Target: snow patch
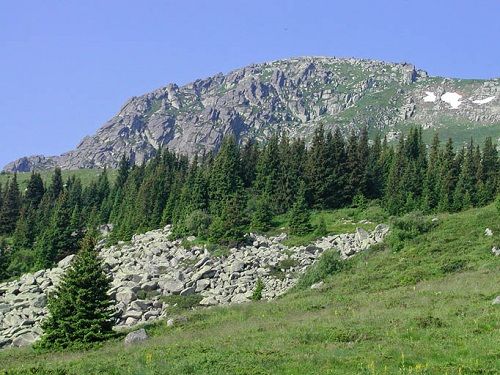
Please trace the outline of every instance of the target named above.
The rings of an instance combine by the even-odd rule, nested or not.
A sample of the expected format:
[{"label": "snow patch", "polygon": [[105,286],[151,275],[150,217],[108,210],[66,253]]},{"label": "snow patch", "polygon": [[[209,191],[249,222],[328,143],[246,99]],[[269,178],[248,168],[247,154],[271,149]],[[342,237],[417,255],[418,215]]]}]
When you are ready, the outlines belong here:
[{"label": "snow patch", "polygon": [[426,96],[423,98],[424,102],[435,102],[436,100],[436,96],[433,92],[427,91],[425,92]]},{"label": "snow patch", "polygon": [[473,100],[473,103],[479,104],[480,105],[488,103],[495,99],[495,96],[493,96],[483,99],[477,100]]},{"label": "snow patch", "polygon": [[463,103],[459,100],[463,97],[459,94],[454,92],[446,92],[446,93],[442,95],[440,99],[450,105],[452,109],[456,109]]}]

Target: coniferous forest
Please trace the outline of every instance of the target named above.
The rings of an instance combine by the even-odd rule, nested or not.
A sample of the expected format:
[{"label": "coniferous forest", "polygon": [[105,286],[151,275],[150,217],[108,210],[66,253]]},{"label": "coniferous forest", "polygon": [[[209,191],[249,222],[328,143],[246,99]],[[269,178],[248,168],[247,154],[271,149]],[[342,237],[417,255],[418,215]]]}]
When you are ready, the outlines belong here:
[{"label": "coniferous forest", "polygon": [[340,131],[326,132],[320,127],[315,132],[309,146],[301,139],[290,139],[285,135],[273,137],[265,143],[248,142],[240,147],[233,137],[226,138],[217,153],[200,155],[192,159],[161,149],[154,158],[144,165],[132,165],[125,156],[121,160],[116,181],[112,184],[105,169],[95,181],[84,187],[79,179],[73,177],[63,181],[60,169],[55,169],[50,183],[45,186],[39,173],[32,172],[26,191],[20,191],[15,174],[0,190],[0,279],[6,279],[30,271],[50,267],[66,256],[76,252],[88,228],[96,228],[99,224],[114,223],[114,228],[108,240],[112,243],[129,240],[135,234],[170,224],[174,224],[174,234],[179,237],[192,235],[217,243],[232,245],[242,242],[246,231],[266,231],[271,227],[273,215],[290,213],[290,230],[298,234],[313,230],[308,220],[308,210],[342,208],[375,199],[392,216],[418,210],[425,212],[453,212],[490,203],[500,192],[500,165],[498,152],[490,137],[481,146],[472,140],[466,145],[455,146],[451,139],[441,142],[437,134],[429,146],[422,141],[422,128],[414,128],[394,146],[378,135],[370,141],[366,128],[345,138]]}]

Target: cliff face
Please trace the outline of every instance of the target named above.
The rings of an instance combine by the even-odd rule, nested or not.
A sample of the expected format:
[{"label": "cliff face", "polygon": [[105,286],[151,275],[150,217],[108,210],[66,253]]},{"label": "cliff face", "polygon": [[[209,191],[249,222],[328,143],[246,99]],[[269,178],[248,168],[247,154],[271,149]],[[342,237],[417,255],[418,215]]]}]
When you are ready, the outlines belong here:
[{"label": "cliff face", "polygon": [[167,147],[178,152],[190,155],[209,150],[217,149],[224,135],[233,133],[241,143],[249,138],[263,140],[273,133],[285,131],[291,136],[309,137],[317,125],[322,124],[327,128],[339,127],[346,132],[365,126],[393,137],[408,126],[419,124],[428,130],[441,129],[447,134],[458,134],[463,137],[476,134],[500,137],[500,80],[462,80],[433,77],[409,64],[398,64],[367,60],[318,57],[304,57],[254,65],[194,82],[181,87],[171,84],[142,96],[131,98],[116,115],[101,127],[95,135],[84,138],[75,150],[53,157],[36,156],[22,158],[7,165],[6,171],[28,171],[34,169],[48,169],[59,166],[65,169],[115,167],[121,156],[127,153],[137,164],[151,157],[159,147]]}]

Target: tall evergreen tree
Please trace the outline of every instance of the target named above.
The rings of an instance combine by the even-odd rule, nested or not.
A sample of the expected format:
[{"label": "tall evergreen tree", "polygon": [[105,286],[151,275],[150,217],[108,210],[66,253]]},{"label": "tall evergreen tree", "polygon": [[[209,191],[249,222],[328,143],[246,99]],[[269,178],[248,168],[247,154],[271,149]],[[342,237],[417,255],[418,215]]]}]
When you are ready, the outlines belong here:
[{"label": "tall evergreen tree", "polygon": [[311,232],[313,229],[310,219],[310,213],[306,203],[305,194],[305,185],[303,182],[300,187],[298,192],[296,201],[293,206],[289,214],[290,216],[289,226],[290,228],[290,233],[296,235],[303,235]]},{"label": "tall evergreen tree", "polygon": [[43,197],[45,190],[43,182],[40,174],[38,173],[32,172],[30,179],[28,183],[24,198],[26,205],[30,205],[34,208],[37,208],[41,201]]},{"label": "tall evergreen tree", "polygon": [[58,260],[67,255],[75,252],[78,245],[78,238],[74,233],[74,228],[70,226],[73,209],[69,204],[67,193],[62,193],[59,197],[49,223],[45,230],[42,232],[37,240],[35,249],[37,256],[37,265],[41,268],[49,268]]},{"label": "tall evergreen tree", "polygon": [[57,167],[56,167],[53,174],[51,182],[50,189],[51,194],[54,201],[58,198],[63,191],[64,189],[64,184],[63,182],[61,168]]},{"label": "tall evergreen tree", "polygon": [[96,240],[91,230],[84,240],[81,249],[64,275],[54,294],[50,296],[48,304],[49,316],[42,324],[43,334],[38,346],[47,349],[72,347],[90,344],[108,339],[114,335],[112,328],[113,324],[112,317],[111,301],[107,293],[111,286],[110,279],[105,275],[102,263],[95,248]]},{"label": "tall evergreen tree", "polygon": [[15,173],[13,177],[7,187],[4,197],[2,207],[0,211],[0,235],[5,234],[11,234],[15,230],[16,224],[20,214],[21,204],[21,197],[17,180],[17,176]]}]

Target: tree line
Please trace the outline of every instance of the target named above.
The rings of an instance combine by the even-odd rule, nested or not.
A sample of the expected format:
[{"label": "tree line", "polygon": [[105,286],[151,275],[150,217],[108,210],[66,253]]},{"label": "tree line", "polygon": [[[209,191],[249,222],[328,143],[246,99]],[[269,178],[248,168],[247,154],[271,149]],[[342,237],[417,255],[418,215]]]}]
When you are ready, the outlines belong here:
[{"label": "tree line", "polygon": [[307,148],[304,139],[290,139],[285,135],[274,135],[266,143],[248,142],[240,146],[233,137],[225,137],[218,152],[195,156],[192,160],[167,150],[160,150],[148,163],[133,166],[125,156],[121,158],[115,183],[110,183],[106,169],[89,186],[83,186],[79,178],[72,177],[63,182],[60,169],[56,168],[49,184],[45,185],[38,173],[32,172],[26,191],[20,192],[15,174],[5,186],[0,186],[0,250],[0,278],[6,278],[37,269],[50,267],[67,255],[76,252],[87,228],[94,228],[103,223],[115,223],[109,241],[130,240],[133,234],[173,224],[175,236],[193,235],[215,242],[231,245],[242,241],[246,230],[265,231],[271,227],[274,215],[290,213],[290,229],[300,234],[313,230],[308,221],[308,209],[332,209],[364,204],[369,200],[377,200],[393,216],[416,210],[427,212],[453,212],[490,203],[500,191],[500,165],[498,152],[490,137],[480,146],[472,140],[466,145],[456,148],[450,138],[442,145],[437,134],[429,146],[424,143],[421,128],[414,128],[394,146],[378,135],[370,141],[366,128],[345,138],[339,129],[329,132],[318,126]]}]

